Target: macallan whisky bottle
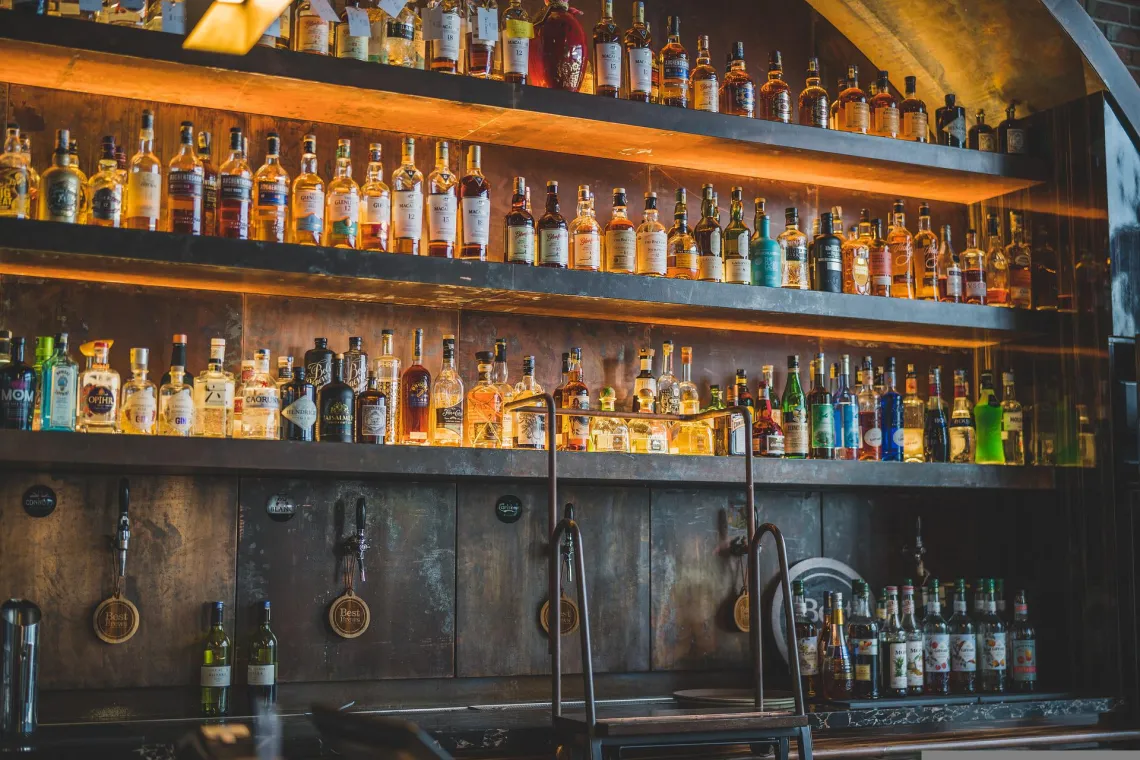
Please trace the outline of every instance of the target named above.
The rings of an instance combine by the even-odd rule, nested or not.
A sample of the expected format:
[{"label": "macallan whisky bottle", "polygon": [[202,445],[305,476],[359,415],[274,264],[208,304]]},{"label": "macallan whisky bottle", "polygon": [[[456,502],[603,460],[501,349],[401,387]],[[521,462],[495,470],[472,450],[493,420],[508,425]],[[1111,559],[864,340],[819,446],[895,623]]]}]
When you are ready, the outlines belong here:
[{"label": "macallan whisky bottle", "polygon": [[622,79],[622,35],[613,17],[613,0],[602,0],[602,11],[601,16],[593,31],[593,48],[594,52],[593,69],[595,80],[595,94],[604,97],[617,98],[620,94]]},{"label": "macallan whisky bottle", "polygon": [[654,56],[651,48],[652,40],[649,30],[645,22],[645,6],[643,0],[634,0],[632,11],[633,25],[624,33],[624,43],[628,68],[627,76],[629,89],[628,99],[643,102],[650,102],[652,91],[652,76],[654,65]]},{"label": "macallan whisky bottle", "polygon": [[358,243],[360,192],[358,184],[352,179],[351,170],[350,140],[341,138],[338,142],[334,175],[328,185],[325,207],[325,230],[324,245],[341,248],[356,248]]},{"label": "macallan whisky bottle", "polygon": [[901,116],[901,139],[925,143],[929,141],[929,128],[927,106],[916,94],[916,77],[909,76],[905,78],[905,97],[899,108]]},{"label": "macallan whisky bottle", "polygon": [[[114,155],[115,141],[114,136],[105,136],[102,141],[102,155],[98,164],[98,171],[88,179],[88,193],[91,199],[90,210],[87,223],[94,226],[120,227],[124,187],[117,170],[117,162]],[[171,214],[176,207],[171,202]]]},{"label": "macallan whisky bottle", "polygon": [[594,197],[588,185],[580,185],[578,193],[577,216],[570,225],[569,232],[572,247],[571,254],[571,268],[584,271],[601,271],[601,228],[595,216]]},{"label": "macallan whisky bottle", "polygon": [[203,215],[203,191],[204,169],[202,161],[195,155],[193,123],[184,120],[180,129],[180,143],[178,151],[169,162],[167,178],[167,203],[169,219],[169,231],[178,234],[202,235]]},{"label": "macallan whisky bottle", "polygon": [[521,0],[510,0],[509,5],[502,13],[499,51],[500,65],[503,81],[514,84],[527,84],[529,77],[529,45],[534,33],[533,25],[527,12],[521,5]]},{"label": "macallan whisky bottle", "polygon": [[722,113],[751,118],[755,117],[756,101],[756,84],[746,71],[743,42],[735,42],[732,51],[729,55],[727,69],[720,92],[720,109]]},{"label": "macallan whisky bottle", "polygon": [[292,187],[292,205],[290,242],[303,245],[321,245],[324,226],[324,211],[325,201],[324,182],[317,173],[318,168],[314,135],[306,135],[303,140],[302,154],[300,172],[294,180]]},{"label": "macallan whisky bottle", "polygon": [[157,231],[161,210],[162,165],[153,152],[154,140],[154,116],[151,110],[143,110],[139,135],[139,150],[130,161],[126,190],[123,226],[129,229]]},{"label": "macallan whisky bottle", "polygon": [[489,241],[490,215],[491,202],[490,195],[490,186],[481,169],[481,147],[477,145],[468,146],[466,174],[459,180],[461,243],[459,258],[486,261]]},{"label": "macallan whisky bottle", "polygon": [[388,248],[391,212],[391,194],[388,186],[383,180],[382,147],[380,143],[371,143],[365,182],[361,187],[359,249],[386,252]]},{"label": "macallan whisky bottle", "polygon": [[449,144],[445,141],[437,141],[435,147],[435,168],[428,178],[428,200],[429,256],[443,258],[454,258],[456,250],[457,207],[456,190],[458,179],[449,167]]},{"label": "macallan whisky bottle", "polygon": [[257,171],[254,177],[253,239],[270,242],[285,243],[289,232],[289,200],[290,178],[280,161],[280,136],[275,132],[270,132],[267,137],[267,146],[265,162]]},{"label": "macallan whisky bottle", "polygon": [[439,13],[440,23],[440,38],[427,41],[427,57],[431,71],[454,74],[459,72],[459,67],[462,32],[462,22],[461,13],[466,5],[459,0],[436,0],[424,13]]},{"label": "macallan whisky bottle", "polygon": [[230,129],[230,154],[228,160],[220,166],[219,175],[218,206],[218,236],[244,240],[249,239],[252,198],[252,172],[245,156],[242,129],[235,127]]},{"label": "macallan whisky bottle", "polygon": [[798,105],[798,121],[799,125],[828,129],[830,109],[828,93],[821,83],[818,59],[812,56],[809,60],[805,88],[799,96]]},{"label": "macallan whisky bottle", "polygon": [[707,35],[700,35],[698,39],[698,50],[695,64],[690,75],[689,87],[691,92],[692,106],[694,110],[716,113],[720,111],[719,82],[719,76],[716,69],[711,63],[711,56],[709,50],[709,40]]},{"label": "macallan whisky bottle", "polygon": [[527,208],[527,189],[524,177],[515,177],[511,208],[505,219],[506,255],[506,263],[535,266],[536,247],[535,220]]},{"label": "macallan whisky bottle", "polygon": [[779,49],[770,53],[768,79],[761,87],[759,92],[760,110],[760,119],[785,123],[790,123],[792,119],[792,108],[790,88],[783,77],[782,57]]},{"label": "macallan whisky bottle", "polygon": [[421,256],[423,200],[423,174],[415,167],[415,143],[412,137],[404,137],[402,144],[402,152],[401,165],[393,171],[391,183],[393,195],[393,229],[395,252]]}]

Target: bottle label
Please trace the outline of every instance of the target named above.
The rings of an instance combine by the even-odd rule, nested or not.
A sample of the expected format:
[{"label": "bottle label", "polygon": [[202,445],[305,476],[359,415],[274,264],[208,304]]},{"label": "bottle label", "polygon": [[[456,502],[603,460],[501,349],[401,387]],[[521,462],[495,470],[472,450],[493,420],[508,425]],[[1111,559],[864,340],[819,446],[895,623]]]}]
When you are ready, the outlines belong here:
[{"label": "bottle label", "polygon": [[923,664],[925,672],[948,672],[950,668],[950,635],[945,633],[927,633],[925,637],[923,656]]},{"label": "bottle label", "polygon": [[952,298],[961,299],[963,295],[963,279],[961,269],[951,269],[947,274],[945,287],[947,297]]},{"label": "bottle label", "polygon": [[462,429],[463,415],[462,402],[452,406],[436,408],[436,429],[441,430],[448,431],[457,435],[462,435]]},{"label": "bottle label", "polygon": [[541,229],[539,260],[539,265],[556,265],[562,267],[568,267],[568,232],[565,228]]},{"label": "bottle label", "polygon": [[192,432],[195,412],[192,395],[188,387],[176,393],[169,399],[166,414],[166,423],[180,435],[188,435]]},{"label": "bottle label", "polygon": [[1023,411],[1007,411],[1003,417],[1002,434],[1002,439],[1007,440],[1009,433],[1020,433],[1023,429]]},{"label": "bottle label", "polygon": [[297,231],[320,233],[323,231],[324,193],[322,189],[313,188],[300,190],[294,195],[293,208],[294,224]]},{"label": "bottle label", "polygon": [[907,642],[889,642],[888,685],[890,689],[905,689],[907,685],[908,672],[907,659]]},{"label": "bottle label", "polygon": [[546,438],[545,415],[533,413],[516,413],[515,418],[515,436],[516,446],[545,448]]},{"label": "bottle label", "polygon": [[724,262],[720,255],[700,255],[698,259],[698,278],[705,281],[719,282],[723,282],[724,278]]},{"label": "bottle label", "polygon": [[[566,438],[565,443],[567,447],[584,448],[588,445],[590,417],[571,416],[567,418],[568,424],[565,433]],[[566,400],[567,408],[590,409],[590,401],[588,392],[581,391],[575,396]],[[660,442],[650,439],[650,451],[655,453],[659,450],[653,447]],[[664,447],[660,448],[660,453],[667,453],[668,446],[666,441]]]},{"label": "bottle label", "polygon": [[699,254],[694,250],[689,250],[675,253],[675,268],[692,272],[698,269]]},{"label": "bottle label", "polygon": [[892,137],[897,137],[899,129],[899,112],[897,107],[881,107],[876,109],[874,113],[874,133],[881,136]]},{"label": "bottle label", "polygon": [[737,284],[743,284],[748,285],[752,284],[752,271],[750,259],[744,258],[730,258],[725,261],[725,282]]},{"label": "bottle label", "polygon": [[391,204],[389,195],[368,195],[363,198],[360,211],[362,225],[389,225],[391,216]]},{"label": "bottle label", "polygon": [[636,263],[636,249],[637,245],[636,234],[633,229],[620,229],[605,232],[606,242],[606,253],[608,262],[607,271],[622,273],[633,273]]},{"label": "bottle label", "polygon": [[839,447],[857,450],[861,448],[862,438],[856,405],[850,402],[840,402],[835,404],[835,413],[838,426],[838,437],[835,444]]},{"label": "bottle label", "polygon": [[353,36],[349,30],[350,25],[346,22],[337,23],[336,32],[336,57],[352,59],[368,62],[368,36]]},{"label": "bottle label", "polygon": [[924,671],[924,641],[921,636],[916,640],[908,640],[906,644],[907,670],[906,680],[908,687],[920,687],[923,685]]},{"label": "bottle label", "polygon": [[968,278],[965,285],[966,297],[970,299],[984,299],[987,291],[984,273],[980,278],[976,279]]},{"label": "bottle label", "polygon": [[1007,654],[1006,647],[1006,633],[989,631],[981,637],[983,643],[982,662],[982,669],[988,671],[1004,671],[1007,667],[1006,658]]},{"label": "bottle label", "polygon": [[920,459],[924,458],[924,450],[923,429],[917,428],[902,428],[903,439],[902,443],[904,454],[907,458],[912,458],[916,457]]},{"label": "bottle label", "polygon": [[489,229],[490,199],[486,197],[462,198],[463,238],[462,242],[466,245],[479,245],[486,246],[489,241]]},{"label": "bottle label", "polygon": [[305,431],[311,431],[316,423],[317,415],[317,409],[315,403],[306,396],[302,396],[282,410],[282,416],[294,425]]},{"label": "bottle label", "polygon": [[574,234],[574,268],[579,269],[601,269],[601,253],[600,236],[595,232],[587,232]]},{"label": "bottle label", "polygon": [[383,438],[386,434],[387,426],[387,414],[386,403],[382,395],[374,402],[361,407],[360,413],[361,435]]},{"label": "bottle label", "polygon": [[440,20],[440,36],[436,43],[436,57],[452,61],[458,61],[459,57],[461,32],[461,21],[458,12],[442,13]]},{"label": "bottle label", "polygon": [[76,380],[75,373],[66,369],[56,368],[52,373],[50,379],[50,426],[60,428],[73,428],[75,423],[75,405]]},{"label": "bottle label", "polygon": [[403,23],[395,19],[390,18],[387,23],[386,34],[387,38],[392,39],[403,40],[410,43],[414,38],[414,25],[409,23]]},{"label": "bottle label", "polygon": [[318,15],[311,15],[299,16],[297,25],[298,43],[299,52],[314,53],[327,55],[329,50],[329,24]]},{"label": "bottle label", "polygon": [[203,187],[203,173],[194,171],[172,171],[168,176],[168,196],[173,197],[194,199],[202,197]]},{"label": "bottle label", "polygon": [[662,276],[666,275],[667,255],[667,236],[664,230],[638,233],[636,237],[636,247],[638,258],[636,271],[640,274],[657,274]]},{"label": "bottle label", "polygon": [[452,192],[441,194],[429,194],[428,223],[430,241],[436,241],[454,243],[456,239],[456,199]]},{"label": "bottle label", "polygon": [[604,87],[621,88],[621,71],[622,49],[620,44],[615,42],[599,43],[595,46],[596,57],[595,74],[598,87]]},{"label": "bottle label", "polygon": [[752,82],[736,83],[730,91],[731,103],[733,109],[733,113],[746,116],[750,118],[754,116],[755,108],[755,87]]},{"label": "bottle label", "polygon": [[161,174],[148,172],[134,172],[129,174],[127,190],[127,218],[137,217],[148,218],[157,220],[160,214],[161,184]]},{"label": "bottle label", "polygon": [[1026,137],[1026,133],[1024,129],[1010,127],[1006,131],[1006,154],[1023,154],[1027,152]]},{"label": "bottle label", "polygon": [[155,388],[147,387],[127,396],[123,406],[123,413],[129,423],[139,429],[146,430],[151,430],[156,422],[157,414],[157,402],[155,396]]},{"label": "bottle label", "polygon": [[928,117],[926,113],[920,112],[908,112],[903,115],[902,122],[903,139],[913,141],[926,141],[929,135],[928,122]]},{"label": "bottle label", "polygon": [[395,197],[394,220],[394,233],[396,238],[419,240],[422,235],[422,220],[423,196],[420,190],[397,190],[393,193]]},{"label": "bottle label", "polygon": [[204,388],[205,392],[203,402],[205,407],[214,408],[232,408],[234,403],[234,384],[225,380],[207,380],[204,384]]},{"label": "bottle label", "polygon": [[91,202],[91,215],[94,219],[118,222],[121,216],[122,205],[121,200],[121,190],[119,186],[100,188],[94,192]]},{"label": "bottle label", "polygon": [[[858,657],[877,657],[879,654],[879,643],[877,638],[870,638],[866,639],[854,639],[852,643],[854,656]],[[859,679],[862,680],[870,680],[868,679]]]},{"label": "bottle label", "polygon": [[835,445],[835,432],[834,409],[831,404],[811,404],[811,448],[820,448],[833,449]]},{"label": "bottle label", "polygon": [[982,152],[996,152],[997,148],[996,140],[994,135],[992,132],[988,133],[984,132],[978,134],[978,145],[977,149]]},{"label": "bottle label", "polygon": [[976,655],[976,642],[974,634],[950,634],[949,639],[951,658],[951,670],[955,672],[973,672],[977,670]]},{"label": "bottle label", "polygon": [[261,181],[257,183],[257,205],[261,207],[275,207],[284,208],[287,203],[288,188],[284,181]]},{"label": "bottle label", "polygon": [[49,221],[75,222],[78,209],[79,187],[77,178],[69,175],[61,176],[57,175],[47,189],[47,209]]},{"label": "bottle label", "polygon": [[1028,266],[1011,267],[1009,271],[1010,293],[1010,299],[1014,306],[1021,308],[1030,308],[1031,302],[1031,274]]},{"label": "bottle label", "polygon": [[762,443],[762,454],[773,457],[782,457],[785,453],[785,437],[781,434],[773,433],[765,436]]},{"label": "bottle label", "polygon": [[712,78],[700,80],[694,83],[693,91],[694,105],[694,110],[716,113],[719,111],[719,96],[718,81]]},{"label": "bottle label", "polygon": [[247,684],[251,686],[271,686],[275,684],[276,680],[276,664],[262,665],[249,664],[247,668]]},{"label": "bottle label", "polygon": [[784,248],[784,258],[787,263],[795,264],[807,262],[808,254],[806,245],[789,245]]},{"label": "bottle label", "polygon": [[512,226],[507,228],[507,261],[511,263],[534,264],[535,260],[534,244],[535,240],[535,231],[533,227],[527,226]]},{"label": "bottle label", "polygon": [[330,231],[333,235],[344,237],[355,236],[357,232],[359,213],[359,196],[353,193],[331,195],[328,210],[331,224]]},{"label": "bottle label", "polygon": [[628,51],[630,91],[650,94],[652,87],[653,54],[649,48],[633,48]]},{"label": "bottle label", "polygon": [[510,29],[506,28],[502,33],[504,54],[503,63],[505,73],[527,75],[529,71],[529,39],[525,37],[515,37],[509,36]]},{"label": "bottle label", "polygon": [[0,216],[5,216],[19,218],[27,218],[29,214],[29,179],[27,169],[19,166],[0,170]]},{"label": "bottle label", "polygon": [[1035,640],[1012,639],[1012,676],[1014,681],[1025,682],[1033,682],[1037,680],[1036,671]]},{"label": "bottle label", "polygon": [[85,417],[105,417],[113,414],[116,408],[117,399],[114,389],[103,385],[92,385],[84,388]]},{"label": "bottle label", "polygon": [[866,133],[869,128],[869,105],[865,102],[852,101],[845,104],[843,111],[843,120],[844,130],[847,131]]},{"label": "bottle label", "polygon": [[690,67],[687,57],[676,57],[662,60],[662,74],[666,86],[673,87],[686,87],[688,82]]},{"label": "bottle label", "polygon": [[242,395],[242,401],[243,413],[252,410],[272,410],[279,408],[279,398],[276,388],[267,388],[246,386]]},{"label": "bottle label", "polygon": [[226,666],[202,666],[200,673],[200,685],[203,687],[218,688],[231,686],[231,666]]},{"label": "bottle label", "polygon": [[873,427],[864,432],[863,437],[864,444],[870,448],[877,448],[881,446],[882,442],[882,430],[878,427]]},{"label": "bottle label", "polygon": [[818,662],[818,636],[798,638],[800,672],[801,676],[810,676],[817,675],[819,671]]},{"label": "bottle label", "polygon": [[966,142],[967,127],[964,115],[959,115],[942,127],[942,131],[946,134],[948,140],[951,145],[963,146]]},{"label": "bottle label", "polygon": [[784,421],[785,447],[787,455],[795,455],[806,456],[809,448],[809,441],[807,415],[807,410],[803,408],[789,409],[784,411]]}]

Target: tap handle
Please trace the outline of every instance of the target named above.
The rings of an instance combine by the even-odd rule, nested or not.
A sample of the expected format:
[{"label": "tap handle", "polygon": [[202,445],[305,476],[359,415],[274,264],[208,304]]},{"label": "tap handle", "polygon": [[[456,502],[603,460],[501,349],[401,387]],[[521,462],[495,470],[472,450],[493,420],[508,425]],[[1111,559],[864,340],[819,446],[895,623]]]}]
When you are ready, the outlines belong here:
[{"label": "tap handle", "polygon": [[356,509],[356,516],[357,530],[356,547],[357,563],[360,573],[361,583],[366,582],[366,574],[364,560],[365,549],[369,548],[365,538],[366,520],[366,505],[365,498],[362,496],[358,498]]},{"label": "tap handle", "polygon": [[119,485],[119,496],[120,518],[128,514],[129,510],[130,492],[130,486],[128,478],[121,478]]},{"label": "tap handle", "polygon": [[365,531],[366,519],[366,499],[362,496],[358,498],[356,506],[356,525],[358,535],[363,536]]},{"label": "tap handle", "polygon": [[126,562],[130,536],[129,500],[130,494],[129,479],[121,478],[119,485],[119,517],[116,546],[117,550],[117,568],[119,577],[125,577]]}]

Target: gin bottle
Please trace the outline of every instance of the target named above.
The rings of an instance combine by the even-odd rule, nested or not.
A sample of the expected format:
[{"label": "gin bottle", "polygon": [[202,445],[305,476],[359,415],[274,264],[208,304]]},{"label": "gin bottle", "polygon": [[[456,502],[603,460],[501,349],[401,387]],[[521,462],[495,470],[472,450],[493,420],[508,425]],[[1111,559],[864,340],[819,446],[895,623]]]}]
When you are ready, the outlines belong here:
[{"label": "gin bottle", "polygon": [[44,364],[42,369],[41,402],[41,429],[49,431],[74,431],[76,427],[76,415],[78,384],[78,365],[70,356],[68,350],[68,333],[59,333],[55,339],[55,352]]},{"label": "gin bottle", "polygon": [[233,435],[234,404],[235,396],[235,376],[224,369],[225,353],[225,339],[213,338],[210,342],[210,358],[207,368],[198,375],[194,384],[195,410],[195,435],[204,437],[227,438]]},{"label": "gin bottle", "polygon": [[24,363],[25,339],[21,337],[11,338],[11,361],[0,367],[0,428],[20,430],[33,430],[35,400],[37,391],[36,384],[36,373],[32,367]]},{"label": "gin bottle", "polygon": [[369,362],[368,355],[363,349],[363,339],[358,336],[351,336],[349,340],[349,350],[344,353],[344,381],[352,387],[355,394],[359,395],[367,389],[367,379]]},{"label": "gin bottle", "polygon": [[255,352],[253,376],[243,385],[243,408],[241,420],[242,428],[241,438],[272,440],[278,439],[280,434],[280,396],[277,384],[269,374],[270,350],[262,348]]},{"label": "gin bottle", "polygon": [[353,443],[355,435],[355,395],[352,387],[344,381],[344,354],[337,354],[333,361],[332,378],[330,382],[318,390],[317,398],[317,440],[323,442]]},{"label": "gin bottle", "polygon": [[195,410],[192,385],[186,384],[185,366],[176,364],[171,366],[169,373],[170,379],[159,388],[158,435],[188,437],[192,435],[194,430]]},{"label": "gin bottle", "polygon": [[455,358],[455,335],[444,335],[443,340],[443,357],[440,371],[431,387],[431,444],[435,446],[459,447],[462,443],[463,435],[463,415],[464,387],[456,369]]},{"label": "gin bottle", "polygon": [[93,354],[90,368],[81,373],[79,380],[80,393],[79,398],[78,428],[79,432],[98,433],[118,433],[118,407],[120,388],[120,374],[109,366],[109,353],[112,341],[96,341],[92,344]]},{"label": "gin bottle", "polygon": [[120,418],[120,428],[123,433],[145,435],[155,435],[157,422],[158,393],[154,383],[147,378],[148,370],[149,348],[132,348],[130,354],[132,377],[123,385]]},{"label": "gin bottle", "polygon": [[[547,437],[546,430],[547,418],[545,414],[529,412],[510,412],[507,416],[514,418],[511,424],[514,437],[513,448],[545,450],[547,445]],[[543,387],[535,380],[535,356],[527,356],[523,358],[522,379],[514,388],[513,399],[518,400],[535,397],[543,393]]]},{"label": "gin bottle", "polygon": [[294,367],[292,380],[280,387],[280,405],[281,409],[280,430],[280,438],[284,440],[310,442],[315,439],[315,426],[317,418],[316,389],[307,379],[304,364]]}]

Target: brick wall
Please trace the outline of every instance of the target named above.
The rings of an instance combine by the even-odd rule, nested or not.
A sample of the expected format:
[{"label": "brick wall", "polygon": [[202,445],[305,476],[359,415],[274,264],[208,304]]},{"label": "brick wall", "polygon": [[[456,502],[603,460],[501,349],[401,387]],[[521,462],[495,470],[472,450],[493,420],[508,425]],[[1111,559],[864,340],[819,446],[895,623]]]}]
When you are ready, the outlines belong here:
[{"label": "brick wall", "polygon": [[1086,9],[1123,61],[1136,80],[1140,83],[1140,0],[1081,0]]}]

